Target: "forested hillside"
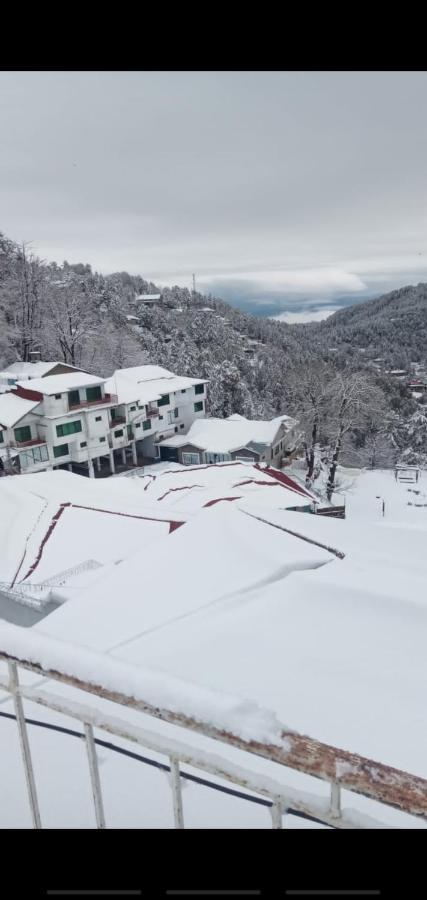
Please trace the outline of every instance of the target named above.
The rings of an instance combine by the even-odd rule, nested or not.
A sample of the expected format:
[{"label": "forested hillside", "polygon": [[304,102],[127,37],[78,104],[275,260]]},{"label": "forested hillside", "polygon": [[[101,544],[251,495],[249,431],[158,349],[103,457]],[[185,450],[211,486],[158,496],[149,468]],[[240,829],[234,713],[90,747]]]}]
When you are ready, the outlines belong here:
[{"label": "forested hillside", "polygon": [[315,468],[314,447],[329,447],[329,459],[334,455],[365,464],[387,464],[403,452],[423,460],[427,450],[424,408],[415,402],[407,388],[371,368],[372,359],[380,355],[388,365],[401,366],[426,358],[427,318],[427,285],[413,286],[335,314],[327,321],[313,325],[292,325],[246,314],[215,298],[177,287],[163,289],[160,302],[146,308],[137,295],[161,291],[155,284],[123,271],[105,276],[92,271],[90,264],[46,264],[37,259],[26,246],[18,246],[0,234],[0,368],[17,359],[28,360],[31,351],[39,350],[43,359],[62,360],[101,375],[108,376],[117,368],[152,362],[180,373],[209,378],[209,414],[223,416],[236,412],[251,417],[270,417],[283,413],[297,416],[305,429],[310,478]]}]

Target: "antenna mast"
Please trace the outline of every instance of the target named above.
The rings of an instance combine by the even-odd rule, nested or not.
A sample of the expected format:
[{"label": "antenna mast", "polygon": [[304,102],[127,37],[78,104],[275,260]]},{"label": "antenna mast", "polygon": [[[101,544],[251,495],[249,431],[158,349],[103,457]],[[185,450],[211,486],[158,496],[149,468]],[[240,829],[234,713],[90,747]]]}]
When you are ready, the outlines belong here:
[{"label": "antenna mast", "polygon": [[194,296],[196,292],[196,283],[195,274],[192,275],[193,291]]}]

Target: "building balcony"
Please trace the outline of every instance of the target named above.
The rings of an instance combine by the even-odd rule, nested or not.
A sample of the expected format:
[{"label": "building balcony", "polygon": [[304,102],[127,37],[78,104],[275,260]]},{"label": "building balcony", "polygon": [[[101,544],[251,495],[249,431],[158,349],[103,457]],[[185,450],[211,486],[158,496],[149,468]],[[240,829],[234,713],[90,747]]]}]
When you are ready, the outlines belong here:
[{"label": "building balcony", "polygon": [[69,411],[76,411],[76,410],[89,408],[105,405],[110,405],[118,403],[118,399],[117,395],[111,394],[105,394],[105,396],[100,399],[95,400],[91,401],[86,401],[76,404],[69,404]]},{"label": "building balcony", "polygon": [[146,414],[147,418],[151,418],[155,417],[159,415],[159,409],[157,408],[155,409],[148,409]]},{"label": "building balcony", "polygon": [[125,424],[126,422],[126,417],[124,416],[117,416],[119,417],[115,417],[110,420],[110,428],[113,428],[119,425]]},{"label": "building balcony", "polygon": [[9,442],[9,446],[13,448],[19,449],[23,449],[29,447],[46,444],[46,441],[42,439],[36,438],[37,439],[32,439],[28,441],[16,441],[16,440]]}]

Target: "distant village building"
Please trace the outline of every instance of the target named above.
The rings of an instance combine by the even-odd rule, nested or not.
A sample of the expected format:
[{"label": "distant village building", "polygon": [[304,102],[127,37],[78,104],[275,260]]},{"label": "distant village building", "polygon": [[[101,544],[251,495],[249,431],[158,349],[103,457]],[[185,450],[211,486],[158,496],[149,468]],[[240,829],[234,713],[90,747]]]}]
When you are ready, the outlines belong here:
[{"label": "distant village building", "polygon": [[265,462],[274,466],[279,466],[297,452],[300,438],[297,421],[285,415],[269,421],[253,421],[236,414],[225,419],[207,418],[193,423],[187,434],[173,436],[162,441],[159,445],[159,459],[174,461],[187,465],[210,464],[235,460],[251,463]]},{"label": "distant village building", "polygon": [[19,381],[23,381],[38,378],[43,378],[47,376],[75,372],[80,370],[73,366],[62,362],[48,362],[40,360],[40,353],[34,351],[32,361],[24,362],[16,362],[11,364],[7,368],[0,372],[0,392],[8,391]]},{"label": "distant village building", "polygon": [[161,293],[157,293],[153,294],[139,294],[135,296],[135,302],[140,308],[149,307],[157,305],[161,303],[162,297]]}]

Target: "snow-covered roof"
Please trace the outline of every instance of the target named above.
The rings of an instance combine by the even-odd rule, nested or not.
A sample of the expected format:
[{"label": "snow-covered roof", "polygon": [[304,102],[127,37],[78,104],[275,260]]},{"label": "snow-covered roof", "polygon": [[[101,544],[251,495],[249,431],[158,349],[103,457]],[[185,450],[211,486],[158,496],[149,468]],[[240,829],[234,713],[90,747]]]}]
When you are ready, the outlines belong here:
[{"label": "snow-covered roof", "polygon": [[104,384],[106,379],[83,372],[77,371],[71,373],[49,376],[32,380],[30,387],[26,381],[17,382],[18,386],[39,392],[45,395],[52,395],[58,393],[66,392],[74,389]]},{"label": "snow-covered roof", "polygon": [[141,301],[150,301],[159,300],[161,296],[160,292],[157,294],[143,294],[137,295],[136,300]]},{"label": "snow-covered roof", "polygon": [[217,453],[223,453],[232,452],[244,447],[251,443],[255,444],[268,445],[272,444],[281,425],[286,422],[290,427],[295,424],[295,420],[286,415],[277,417],[269,421],[251,420],[237,414],[235,414],[225,419],[213,418],[198,419],[194,422],[186,435],[180,435],[164,440],[160,445],[175,447],[191,444],[202,450]]},{"label": "snow-covered roof", "polygon": [[39,405],[40,401],[29,400],[23,398],[12,392],[8,392],[0,395],[0,427],[10,428],[19,422],[22,418],[33,410]]},{"label": "snow-covered roof", "polygon": [[197,384],[206,383],[206,379],[200,379],[177,375],[159,366],[149,365],[144,365],[117,370],[106,382],[106,390],[116,395],[119,403],[129,403],[137,400],[145,404],[159,399],[163,395],[177,391],[186,390]]},{"label": "snow-covered roof", "polygon": [[[17,379],[15,380],[24,380],[42,377],[58,365],[62,365],[58,361],[48,362],[41,361],[33,362],[25,362],[20,361],[13,363],[0,372],[0,377],[12,377]],[[76,367],[70,366],[71,369]]]}]

